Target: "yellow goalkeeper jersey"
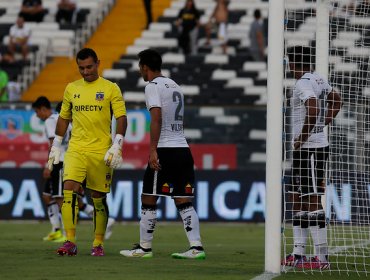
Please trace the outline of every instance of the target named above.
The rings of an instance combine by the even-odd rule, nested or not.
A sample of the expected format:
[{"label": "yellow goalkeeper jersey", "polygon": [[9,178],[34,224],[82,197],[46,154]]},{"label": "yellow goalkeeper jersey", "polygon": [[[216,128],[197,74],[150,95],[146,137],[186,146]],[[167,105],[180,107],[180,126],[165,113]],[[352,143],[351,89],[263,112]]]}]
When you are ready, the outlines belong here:
[{"label": "yellow goalkeeper jersey", "polygon": [[127,114],[126,113],[125,103],[119,87],[115,84],[101,77],[99,77],[95,82],[87,82],[83,79],[78,80],[68,84],[64,93],[62,109],[59,116],[64,119],[72,120],[72,132],[68,149],[74,150],[96,152],[105,152],[110,146],[112,142],[111,135],[111,128],[112,114],[116,119]]}]

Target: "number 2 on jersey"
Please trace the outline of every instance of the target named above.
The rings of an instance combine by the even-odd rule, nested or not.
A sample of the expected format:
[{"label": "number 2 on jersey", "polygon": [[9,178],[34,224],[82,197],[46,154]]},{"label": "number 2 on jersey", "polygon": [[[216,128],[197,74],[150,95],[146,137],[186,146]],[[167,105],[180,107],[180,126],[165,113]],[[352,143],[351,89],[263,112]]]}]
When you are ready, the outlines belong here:
[{"label": "number 2 on jersey", "polygon": [[176,91],[174,91],[173,94],[173,102],[177,102],[178,100],[178,104],[176,108],[175,115],[175,120],[178,121],[182,121],[183,119],[183,115],[181,114],[181,110],[183,105],[182,101],[182,97],[180,93]]}]

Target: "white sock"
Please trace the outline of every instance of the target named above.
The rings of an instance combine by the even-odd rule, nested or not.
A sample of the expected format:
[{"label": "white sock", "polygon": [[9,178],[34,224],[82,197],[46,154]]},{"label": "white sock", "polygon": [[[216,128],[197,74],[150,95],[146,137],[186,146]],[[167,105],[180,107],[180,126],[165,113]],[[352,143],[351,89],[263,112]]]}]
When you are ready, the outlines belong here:
[{"label": "white sock", "polygon": [[318,257],[320,261],[325,262],[327,261],[328,252],[327,231],[325,217],[325,212],[322,210],[318,210],[309,213],[310,227],[311,236],[315,247],[315,255]]},{"label": "white sock", "polygon": [[89,204],[85,204],[84,207],[85,208],[80,210],[85,213],[88,217],[92,218],[93,216],[94,211],[94,207],[93,206]]},{"label": "white sock", "polygon": [[151,249],[152,247],[152,242],[156,223],[157,219],[156,208],[156,206],[152,206],[144,205],[141,208],[140,232],[140,246],[145,249]]},{"label": "white sock", "polygon": [[61,222],[59,216],[59,212],[60,210],[58,204],[55,202],[51,202],[47,207],[48,215],[50,222],[52,226],[52,231],[56,231],[60,229],[61,229]]},{"label": "white sock", "polygon": [[319,228],[319,226],[311,226],[310,229],[311,235],[315,248],[315,254],[319,259],[320,261],[325,262],[327,261],[328,252],[327,233],[327,229],[326,227],[322,228]]},{"label": "white sock", "polygon": [[309,228],[302,228],[299,226],[293,226],[293,235],[294,243],[293,254],[296,255],[304,256],[305,254],[305,248],[308,237],[309,230],[307,229]]},{"label": "white sock", "polygon": [[191,203],[183,203],[185,204],[178,205],[178,210],[183,221],[185,232],[187,236],[190,246],[191,247],[195,246],[196,247],[202,247],[201,239],[200,234],[199,219],[197,214]]}]

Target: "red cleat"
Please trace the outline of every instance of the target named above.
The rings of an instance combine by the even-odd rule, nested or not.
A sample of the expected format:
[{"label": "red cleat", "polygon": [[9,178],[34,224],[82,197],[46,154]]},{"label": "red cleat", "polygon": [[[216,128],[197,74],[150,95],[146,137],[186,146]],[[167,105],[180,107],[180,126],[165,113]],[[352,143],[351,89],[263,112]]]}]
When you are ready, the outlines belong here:
[{"label": "red cleat", "polygon": [[298,265],[299,264],[304,263],[306,262],[306,258],[307,257],[303,256],[300,258],[296,258],[293,254],[289,254],[281,261],[281,265],[286,266],[291,266],[293,267]]},{"label": "red cleat", "polygon": [[316,256],[314,257],[313,257],[306,262],[304,262],[300,265],[295,266],[298,268],[311,269],[316,269],[325,270],[330,268],[330,263],[327,261],[320,261],[318,257]]},{"label": "red cleat", "polygon": [[104,256],[105,254],[104,255],[104,250],[102,245],[97,245],[99,246],[94,246],[91,251],[91,255],[94,256]]},{"label": "red cleat", "polygon": [[77,246],[73,242],[66,240],[61,247],[57,249],[57,254],[61,256],[67,255],[69,256],[73,256],[77,255]]}]

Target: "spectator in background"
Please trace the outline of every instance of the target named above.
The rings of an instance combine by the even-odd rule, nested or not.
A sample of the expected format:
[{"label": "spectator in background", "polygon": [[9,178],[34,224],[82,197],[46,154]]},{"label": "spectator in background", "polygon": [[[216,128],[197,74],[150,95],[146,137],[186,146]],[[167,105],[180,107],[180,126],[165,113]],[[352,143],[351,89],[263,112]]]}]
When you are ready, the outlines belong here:
[{"label": "spectator in background", "polygon": [[13,57],[15,53],[15,52],[20,50],[22,54],[24,60],[26,60],[29,51],[28,44],[29,37],[31,33],[30,28],[25,25],[24,23],[24,19],[22,16],[18,16],[17,20],[15,25],[14,25],[10,28],[9,37],[9,43],[8,48],[9,52]]},{"label": "spectator in background", "polygon": [[254,12],[254,20],[252,23],[249,34],[250,44],[250,52],[252,56],[255,61],[264,61],[265,59],[265,45],[266,47],[265,39],[263,31],[264,30],[263,23],[261,16],[261,12],[258,8]]},{"label": "spectator in background", "polygon": [[148,29],[150,24],[152,21],[152,0],[143,0],[144,5],[146,14],[147,21],[146,25],[146,29]]},{"label": "spectator in background", "polygon": [[20,101],[22,95],[21,86],[19,82],[17,82],[17,80],[15,76],[12,77],[11,76],[7,85],[8,98],[9,102],[15,102]]},{"label": "spectator in background", "polygon": [[43,8],[42,4],[42,0],[23,0],[21,8],[19,15],[23,17],[25,21],[34,22],[42,22],[45,14],[47,13],[47,10]]},{"label": "spectator in background", "polygon": [[361,0],[356,6],[355,10],[355,14],[358,16],[368,17],[370,13],[370,0]]},{"label": "spectator in background", "polygon": [[0,64],[10,64],[14,62],[15,61],[14,56],[15,55],[12,55],[7,49],[5,53],[0,53]]},{"label": "spectator in background", "polygon": [[55,17],[55,21],[59,23],[72,23],[73,21],[73,17],[76,11],[76,0],[60,0],[58,4],[58,9]]},{"label": "spectator in background", "polygon": [[177,19],[175,23],[179,30],[178,43],[184,54],[195,53],[196,51],[196,39],[197,39],[199,23],[200,13],[196,8],[194,0],[187,0],[184,7],[180,11],[178,15]]},{"label": "spectator in background", "polygon": [[0,102],[8,102],[8,95],[7,90],[8,80],[9,80],[7,72],[3,71],[5,70],[0,69]]},{"label": "spectator in background", "polygon": [[[355,14],[356,6],[355,2],[357,1],[355,0],[351,0],[350,2],[341,5],[341,11],[340,11],[342,16],[351,16]],[[332,10],[331,13],[331,15],[334,15],[335,13],[336,12]],[[337,14],[336,16],[338,16]]]},{"label": "spectator in background", "polygon": [[[370,1],[368,0],[351,0],[347,2],[349,3],[342,4],[341,11],[343,17],[356,15],[357,16],[367,17],[370,13]],[[339,6],[339,3],[336,4]]]},{"label": "spectator in background", "polygon": [[207,24],[206,25],[206,34],[207,38],[206,41],[206,45],[210,45],[210,41],[212,30],[216,25],[218,28],[217,35],[218,39],[221,44],[222,48],[224,54],[226,54],[227,46],[227,31],[228,13],[228,8],[227,6],[229,2],[226,0],[217,0],[217,3],[215,8]]}]

